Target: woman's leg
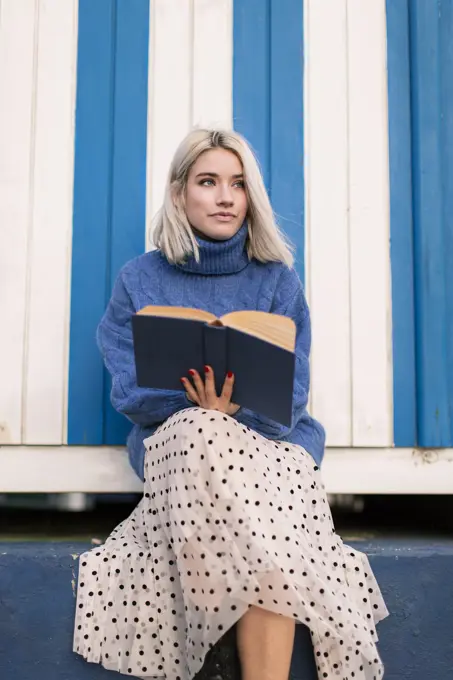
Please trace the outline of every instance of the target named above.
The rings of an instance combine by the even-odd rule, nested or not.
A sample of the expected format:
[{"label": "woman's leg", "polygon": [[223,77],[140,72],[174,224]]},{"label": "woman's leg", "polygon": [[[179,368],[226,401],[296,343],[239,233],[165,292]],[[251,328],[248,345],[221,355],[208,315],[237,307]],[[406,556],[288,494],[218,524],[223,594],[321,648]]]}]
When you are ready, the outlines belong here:
[{"label": "woman's leg", "polygon": [[252,606],[249,610],[240,620],[237,625],[237,641],[242,673],[242,680],[288,680],[294,641],[295,627],[294,620],[258,607]]}]

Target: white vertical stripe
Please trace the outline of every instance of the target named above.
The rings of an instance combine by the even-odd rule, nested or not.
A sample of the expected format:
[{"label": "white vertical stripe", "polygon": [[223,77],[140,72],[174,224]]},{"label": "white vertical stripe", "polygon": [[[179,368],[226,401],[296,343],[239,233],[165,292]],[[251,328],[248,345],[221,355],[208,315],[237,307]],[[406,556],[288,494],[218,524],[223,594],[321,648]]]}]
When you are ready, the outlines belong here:
[{"label": "white vertical stripe", "polygon": [[32,218],[29,248],[29,271],[28,320],[24,393],[23,442],[27,444],[63,444],[66,415],[66,393],[67,385],[66,346],[69,317],[68,289],[70,277],[70,258],[72,227],[72,205],[74,146],[74,127],[77,33],[77,0],[40,0],[39,8],[34,157]]},{"label": "white vertical stripe", "polygon": [[27,254],[31,182],[33,112],[35,91],[34,74],[35,28],[37,13],[35,0],[16,0],[2,4],[0,32],[0,145],[0,261],[0,317],[1,321],[0,352],[0,443],[21,443],[23,365],[26,306]]},{"label": "white vertical stripe", "polygon": [[353,446],[383,446],[392,444],[393,434],[390,267],[389,197],[387,94],[386,63],[386,13],[385,0],[364,3],[348,0],[349,131],[350,139],[349,173],[350,213],[352,354],[353,362]]},{"label": "white vertical stripe", "polygon": [[311,363],[312,371],[311,408],[314,415],[326,426],[329,446],[349,446],[352,442],[352,414],[351,391],[348,203],[348,154],[347,119],[348,113],[346,0],[305,0],[305,134],[306,180],[307,292],[311,309],[313,338]]},{"label": "white vertical stripe", "polygon": [[147,231],[146,248],[152,247],[152,220],[162,203],[166,179],[171,160],[179,143],[193,126],[221,126],[230,128],[232,124],[232,51],[233,47],[232,24],[233,11],[232,0],[155,0],[151,5],[150,25],[148,135],[147,187]]},{"label": "white vertical stripe", "polygon": [[150,20],[150,72],[148,134],[147,212],[147,248],[151,247],[151,221],[162,202],[165,183],[170,162],[178,144],[190,128],[192,111],[192,0],[154,0],[151,5]]},{"label": "white vertical stripe", "polygon": [[193,35],[193,100],[192,123],[197,126],[217,126],[231,128],[232,124],[232,76],[233,24],[232,19],[233,13],[232,0],[195,0],[194,4]]}]

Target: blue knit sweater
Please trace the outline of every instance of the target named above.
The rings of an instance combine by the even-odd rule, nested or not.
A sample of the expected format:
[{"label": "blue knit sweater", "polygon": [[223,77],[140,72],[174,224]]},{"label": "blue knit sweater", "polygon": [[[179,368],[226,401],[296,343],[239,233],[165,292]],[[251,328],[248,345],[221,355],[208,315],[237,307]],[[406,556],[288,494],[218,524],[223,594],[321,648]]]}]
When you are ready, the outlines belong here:
[{"label": "blue knit sweater", "polygon": [[139,388],[136,383],[131,326],[131,315],[146,305],[169,305],[200,308],[219,316],[235,310],[257,310],[287,315],[295,321],[297,327],[296,358],[292,426],[286,427],[242,407],[234,417],[240,422],[270,439],[287,441],[303,446],[320,465],[324,452],[325,434],[322,426],[306,412],[309,387],[309,356],[311,337],[309,312],[300,281],[294,270],[281,263],[262,263],[249,259],[246,251],[247,227],[245,223],[237,234],[227,241],[215,242],[198,239],[200,250],[199,264],[192,256],[183,265],[171,265],[159,250],[147,253],[128,262],[119,273],[109,304],[98,328],[97,341],[106,366],[112,377],[111,401],[115,409],[126,416],[134,425],[128,439],[128,450],[132,467],[143,480],[144,472],[144,439],[152,434],[160,424],[176,412],[194,405],[186,397],[184,391],[168,391]]}]

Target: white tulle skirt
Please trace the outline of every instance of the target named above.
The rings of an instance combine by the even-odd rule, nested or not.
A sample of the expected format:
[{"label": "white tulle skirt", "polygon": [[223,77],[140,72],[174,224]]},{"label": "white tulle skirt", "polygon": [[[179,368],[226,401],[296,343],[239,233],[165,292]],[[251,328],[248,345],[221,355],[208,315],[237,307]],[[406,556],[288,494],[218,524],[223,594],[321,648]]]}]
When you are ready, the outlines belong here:
[{"label": "white tulle skirt", "polygon": [[74,650],[90,661],[133,677],[190,680],[200,670],[207,652],[253,604],[309,626],[320,678],[347,680],[376,680],[383,677],[383,667],[377,651],[375,624],[388,614],[366,556],[344,544],[335,532],[320,473],[311,456],[302,447],[268,440],[222,413],[192,407],[172,416],[145,442],[146,452],[144,496],[131,515],[114,530],[104,545],[80,556]]}]

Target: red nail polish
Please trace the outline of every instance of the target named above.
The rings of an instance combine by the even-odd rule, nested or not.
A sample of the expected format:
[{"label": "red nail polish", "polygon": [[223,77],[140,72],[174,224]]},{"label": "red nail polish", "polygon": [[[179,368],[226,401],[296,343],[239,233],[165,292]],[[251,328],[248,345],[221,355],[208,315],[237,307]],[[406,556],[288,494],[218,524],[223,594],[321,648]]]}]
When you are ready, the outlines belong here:
[{"label": "red nail polish", "polygon": [[184,385],[185,380],[186,379],[181,377],[180,380]]},{"label": "red nail polish", "polygon": [[232,378],[233,377],[233,373],[230,371],[228,371],[227,376],[228,378]]},{"label": "red nail polish", "polygon": [[191,369],[190,368],[189,373],[192,377],[193,376],[195,375],[195,370]]},{"label": "red nail polish", "polygon": [[210,369],[209,366],[205,365],[204,368],[205,373],[209,373]]}]

